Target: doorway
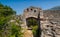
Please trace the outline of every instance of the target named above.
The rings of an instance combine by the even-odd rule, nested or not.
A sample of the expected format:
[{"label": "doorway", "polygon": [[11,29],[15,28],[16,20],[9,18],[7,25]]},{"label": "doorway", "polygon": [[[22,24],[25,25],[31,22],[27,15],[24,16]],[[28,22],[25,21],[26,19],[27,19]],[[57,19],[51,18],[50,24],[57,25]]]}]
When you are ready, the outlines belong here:
[{"label": "doorway", "polygon": [[33,34],[33,37],[37,37],[38,31],[37,33],[38,25],[38,19],[33,17],[30,17],[26,19],[26,23],[29,31],[30,30],[31,30]]}]

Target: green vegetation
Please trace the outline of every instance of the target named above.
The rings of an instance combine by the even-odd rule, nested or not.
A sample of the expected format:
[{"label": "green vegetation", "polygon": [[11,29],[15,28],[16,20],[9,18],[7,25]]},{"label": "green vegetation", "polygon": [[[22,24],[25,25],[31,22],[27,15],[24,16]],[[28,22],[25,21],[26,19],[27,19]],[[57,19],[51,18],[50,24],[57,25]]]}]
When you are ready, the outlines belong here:
[{"label": "green vegetation", "polygon": [[10,23],[11,27],[11,36],[10,37],[14,36],[15,37],[22,37],[23,32],[22,34],[21,30],[22,30],[21,26],[16,25],[17,21],[16,23],[14,22],[12,22]]},{"label": "green vegetation", "polygon": [[29,19],[28,20],[28,24],[31,29],[32,27],[32,30],[34,37],[37,37],[37,35],[38,23],[36,18],[31,18]]},{"label": "green vegetation", "polygon": [[35,18],[30,18],[27,20],[28,26],[29,27],[34,26],[38,24],[37,19]]},{"label": "green vegetation", "polygon": [[[22,35],[21,31],[21,27],[20,24],[22,23],[20,23],[18,18],[17,20],[15,19],[14,18],[15,22],[10,22],[12,18],[13,15],[16,15],[16,13],[11,7],[4,5],[0,4],[0,37],[22,37],[21,33]],[[18,23],[19,25],[19,26],[16,24],[14,23]]]},{"label": "green vegetation", "polygon": [[37,32],[38,26],[36,25],[32,27],[32,30],[34,37],[37,37]]}]

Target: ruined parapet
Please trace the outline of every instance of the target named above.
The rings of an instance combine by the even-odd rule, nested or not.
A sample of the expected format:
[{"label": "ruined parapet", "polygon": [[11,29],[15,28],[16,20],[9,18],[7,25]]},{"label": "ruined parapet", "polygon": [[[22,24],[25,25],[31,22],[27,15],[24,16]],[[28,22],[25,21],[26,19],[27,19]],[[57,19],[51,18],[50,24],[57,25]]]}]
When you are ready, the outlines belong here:
[{"label": "ruined parapet", "polygon": [[25,18],[32,17],[39,18],[37,17],[39,12],[40,12],[40,16],[42,16],[43,15],[42,10],[41,8],[33,7],[32,6],[24,10],[24,14],[23,14]]},{"label": "ruined parapet", "polygon": [[38,18],[39,11],[40,13],[40,18],[43,18],[43,13],[41,8],[39,8],[31,6],[31,7],[28,8],[24,10],[23,19],[24,24],[26,27],[26,19],[31,17]]},{"label": "ruined parapet", "polygon": [[[23,28],[28,29],[27,23],[27,19],[30,18],[38,19],[38,15],[40,12],[40,17],[42,20],[43,16],[43,12],[41,8],[39,8],[31,6],[31,7],[28,8],[24,10],[23,19]],[[26,31],[30,31],[32,30],[28,30]],[[37,20],[37,22],[38,22],[38,21]]]}]

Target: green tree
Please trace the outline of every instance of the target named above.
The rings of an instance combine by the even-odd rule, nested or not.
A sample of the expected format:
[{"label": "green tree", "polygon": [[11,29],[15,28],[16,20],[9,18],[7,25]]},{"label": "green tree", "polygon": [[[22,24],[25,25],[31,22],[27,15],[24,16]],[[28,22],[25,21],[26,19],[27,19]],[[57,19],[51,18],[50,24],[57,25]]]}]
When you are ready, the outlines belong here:
[{"label": "green tree", "polygon": [[[0,37],[22,37],[21,33],[22,35],[21,31],[21,27],[20,24],[21,24],[19,19],[13,19],[14,20],[16,21],[14,22],[10,22],[12,19],[12,18],[16,18],[13,16],[16,15],[16,12],[10,7],[9,6],[0,4]],[[17,22],[19,25],[16,25]]]},{"label": "green tree", "polygon": [[[10,22],[11,28],[11,37],[22,37],[23,32],[22,34],[21,29],[22,31],[21,25],[20,27],[21,22],[18,21],[20,20],[15,19],[15,22]],[[15,24],[18,23],[19,25]]]},{"label": "green tree", "polygon": [[0,37],[4,37],[8,37],[8,35],[6,36],[6,35],[8,31],[7,32],[8,23],[10,20],[13,14],[14,16],[16,13],[13,9],[8,6],[6,6],[2,4],[0,4]]},{"label": "green tree", "polygon": [[11,27],[10,31],[11,29],[11,36],[9,37],[22,37],[23,35],[21,26],[22,22],[19,20],[22,20],[18,18],[20,18],[20,16],[18,17],[14,16],[13,15],[12,20],[15,20],[13,22],[9,22],[9,23]]}]

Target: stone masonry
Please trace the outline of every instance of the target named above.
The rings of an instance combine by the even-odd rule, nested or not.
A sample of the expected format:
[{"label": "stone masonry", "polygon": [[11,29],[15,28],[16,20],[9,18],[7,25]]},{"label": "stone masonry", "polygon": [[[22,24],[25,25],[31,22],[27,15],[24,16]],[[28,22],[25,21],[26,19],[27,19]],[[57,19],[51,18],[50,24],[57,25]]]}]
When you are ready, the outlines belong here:
[{"label": "stone masonry", "polygon": [[[40,24],[41,24],[41,30],[43,31],[41,32],[42,34],[41,34],[41,37],[60,37],[60,20],[59,20],[60,18],[59,17],[60,16],[60,10],[43,10],[41,8],[34,7],[32,6],[24,10],[24,12],[22,16],[22,21],[23,21],[22,28],[24,28],[25,30],[22,31],[26,32],[26,29],[28,33],[30,33],[31,35],[28,34],[28,35],[25,34],[25,36],[27,36],[27,37],[33,37],[33,34],[29,32],[31,32],[31,30],[29,31],[29,30],[27,30],[29,28],[27,27],[26,20],[27,18],[34,17],[34,18],[38,18],[38,14],[40,12],[40,19],[42,19],[40,20]],[[28,36],[28,35],[30,35]]]}]

